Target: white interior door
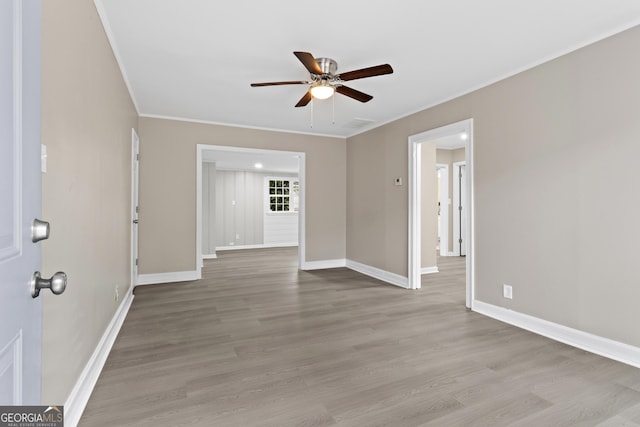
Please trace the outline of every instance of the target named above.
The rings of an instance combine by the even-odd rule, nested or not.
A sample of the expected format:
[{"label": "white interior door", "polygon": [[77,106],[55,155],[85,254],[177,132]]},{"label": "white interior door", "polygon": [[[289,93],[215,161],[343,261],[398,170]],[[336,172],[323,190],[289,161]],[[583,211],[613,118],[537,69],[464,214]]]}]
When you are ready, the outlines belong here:
[{"label": "white interior door", "polygon": [[460,256],[466,256],[467,254],[467,210],[467,188],[466,165],[460,165],[460,181],[461,205],[462,209],[460,211],[461,216],[460,221],[461,221],[460,230],[460,239],[462,243],[460,249]]},{"label": "white interior door", "polygon": [[40,244],[32,242],[31,227],[33,219],[39,217],[41,208],[40,143],[40,7],[39,1],[3,0],[0,4],[0,319],[0,405],[40,405],[42,298],[31,297],[29,284],[33,273],[40,270],[41,264]]},{"label": "white interior door", "polygon": [[138,227],[139,221],[138,216],[139,212],[138,199],[138,190],[139,186],[138,182],[139,178],[139,139],[135,129],[132,129],[132,189],[131,212],[131,287],[135,287],[137,285],[138,275]]}]

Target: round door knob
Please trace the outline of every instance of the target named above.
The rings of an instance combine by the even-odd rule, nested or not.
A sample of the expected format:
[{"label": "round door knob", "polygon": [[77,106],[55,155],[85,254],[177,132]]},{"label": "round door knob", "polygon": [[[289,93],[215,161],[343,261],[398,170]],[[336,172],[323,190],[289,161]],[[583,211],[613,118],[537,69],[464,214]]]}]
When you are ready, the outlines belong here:
[{"label": "round door knob", "polygon": [[58,295],[62,294],[65,291],[67,282],[67,275],[63,272],[57,272],[49,279],[43,279],[40,272],[36,271],[33,276],[30,283],[31,293],[32,297],[34,298],[38,297],[41,289],[50,289],[53,294]]},{"label": "round door knob", "polygon": [[65,291],[67,282],[67,275],[63,272],[57,272],[51,277],[50,281],[51,283],[50,288],[53,294],[58,295],[62,294]]}]

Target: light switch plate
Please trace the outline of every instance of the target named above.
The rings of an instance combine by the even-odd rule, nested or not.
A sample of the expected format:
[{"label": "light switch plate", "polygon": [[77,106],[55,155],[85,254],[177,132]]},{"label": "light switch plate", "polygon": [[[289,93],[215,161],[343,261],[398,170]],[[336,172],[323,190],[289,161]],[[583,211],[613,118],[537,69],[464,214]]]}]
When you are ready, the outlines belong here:
[{"label": "light switch plate", "polygon": [[503,297],[508,299],[512,299],[513,297],[512,290],[512,286],[511,286],[504,284],[503,285]]}]

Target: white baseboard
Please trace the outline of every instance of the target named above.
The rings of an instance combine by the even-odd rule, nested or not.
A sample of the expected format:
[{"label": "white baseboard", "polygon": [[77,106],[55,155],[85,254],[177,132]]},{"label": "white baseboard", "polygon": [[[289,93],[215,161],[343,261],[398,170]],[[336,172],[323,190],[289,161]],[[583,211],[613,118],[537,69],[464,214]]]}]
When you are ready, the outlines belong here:
[{"label": "white baseboard", "polygon": [[474,300],[472,304],[472,310],[482,314],[563,343],[636,367],[640,368],[640,348],[558,324],[480,301]]},{"label": "white baseboard", "polygon": [[205,259],[217,259],[217,254],[213,253],[215,254],[206,254],[202,255],[202,258]]},{"label": "white baseboard", "polygon": [[244,245],[240,245],[224,246],[216,247],[216,251],[242,250],[247,249],[264,249],[268,248],[289,247],[293,247],[298,246],[298,242],[292,242],[288,243],[276,243],[266,244]]},{"label": "white baseboard", "polygon": [[70,394],[64,404],[64,417],[65,426],[70,427],[76,427],[86,406],[104,365],[133,301],[134,295],[130,289],[126,295],[105,331],[91,357],[82,372]]},{"label": "white baseboard", "polygon": [[138,276],[137,286],[146,285],[177,282],[198,280],[201,278],[197,271],[183,271],[181,272],[158,273],[152,274],[142,274]]},{"label": "white baseboard", "polygon": [[346,259],[334,259],[332,260],[326,260],[316,261],[302,262],[301,269],[307,271],[312,270],[327,269],[345,267],[346,265]]},{"label": "white baseboard", "polygon": [[346,259],[346,267],[363,274],[402,288],[408,289],[408,278],[403,276],[370,266],[352,260]]},{"label": "white baseboard", "polygon": [[434,266],[430,267],[425,267],[421,269],[421,274],[429,274],[438,273],[439,271],[437,266]]}]

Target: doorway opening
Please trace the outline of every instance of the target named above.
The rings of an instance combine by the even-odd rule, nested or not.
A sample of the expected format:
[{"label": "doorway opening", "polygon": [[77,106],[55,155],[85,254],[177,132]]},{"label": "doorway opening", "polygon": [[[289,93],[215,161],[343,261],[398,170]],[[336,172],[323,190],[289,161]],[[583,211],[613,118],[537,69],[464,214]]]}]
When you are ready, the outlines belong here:
[{"label": "doorway opening", "polygon": [[[433,173],[433,180],[437,182],[437,174],[430,166],[427,171],[423,166],[423,146],[434,149],[435,141],[456,138],[461,141],[464,148],[464,161],[452,168],[450,172],[462,171],[462,178],[457,178],[464,183],[463,192],[458,188],[458,205],[450,204],[448,199],[446,204],[452,207],[451,212],[462,206],[464,210],[464,214],[461,218],[457,217],[459,225],[458,234],[450,233],[453,238],[459,240],[461,236],[463,241],[457,241],[460,252],[466,255],[465,292],[465,303],[468,308],[472,308],[474,296],[473,281],[473,181],[472,165],[473,151],[473,118],[417,134],[409,137],[409,218],[408,279],[409,289],[419,289],[421,285],[423,256],[422,255],[423,238],[421,221],[423,217],[422,192],[424,173]],[[448,248],[448,255],[455,255],[455,243],[452,248]],[[452,220],[450,226],[454,226],[456,221]],[[441,197],[441,206],[446,196]],[[451,184],[455,184],[455,180],[451,179]]]},{"label": "doorway opening", "polygon": [[205,259],[216,258],[219,250],[244,249],[284,246],[298,246],[298,268],[305,263],[305,153],[299,152],[219,146],[199,144],[197,148],[196,225],[196,261],[198,278]]}]

